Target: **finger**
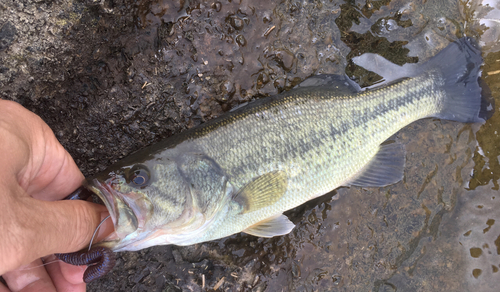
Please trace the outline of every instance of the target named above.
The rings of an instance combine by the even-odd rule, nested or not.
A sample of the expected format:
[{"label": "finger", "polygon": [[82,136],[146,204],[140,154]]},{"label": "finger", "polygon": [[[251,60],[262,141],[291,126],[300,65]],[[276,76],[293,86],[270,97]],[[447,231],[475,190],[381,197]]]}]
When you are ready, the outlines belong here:
[{"label": "finger", "polygon": [[83,175],[68,152],[58,142],[50,129],[46,130],[51,132],[49,133],[45,140],[46,145],[45,160],[35,175],[26,189],[26,192],[32,197],[43,200],[58,200],[63,198],[79,187],[82,183],[84,179]]},{"label": "finger", "polygon": [[36,226],[40,226],[42,222],[48,227],[46,231],[41,232],[37,230],[34,236],[39,239],[39,247],[44,249],[44,253],[37,257],[55,253],[66,253],[80,250],[88,246],[94,232],[99,224],[108,214],[106,207],[104,206],[85,201],[59,201],[49,202],[32,199],[30,209],[37,213],[39,222]]},{"label": "finger", "polygon": [[0,292],[11,292],[10,289],[8,289],[1,281],[0,283]]},{"label": "finger", "polygon": [[4,274],[3,277],[12,292],[22,291],[23,292],[33,292],[37,291],[44,292],[49,292],[56,291],[55,287],[52,282],[40,259],[38,259],[31,263],[15,270]]},{"label": "finger", "polygon": [[[30,197],[20,197],[15,205],[19,205],[18,211],[13,213],[13,224],[6,239],[10,241],[3,245],[8,248],[5,252],[15,252],[17,257],[9,258],[4,258],[0,268],[0,274],[17,268],[36,259],[49,254],[74,252],[87,247],[97,226],[109,214],[104,206],[85,201],[56,201],[52,202],[37,200]],[[113,228],[111,220],[107,219],[101,232],[111,232]]]},{"label": "finger", "polygon": [[[19,185],[13,185],[11,191],[15,196],[0,196],[2,200],[9,208],[5,210],[6,214],[1,214],[12,222],[7,229],[0,223],[4,241],[0,241],[0,248],[3,254],[16,254],[16,257],[0,257],[0,274],[16,269],[21,266],[31,262],[40,257],[56,253],[65,253],[78,251],[88,246],[94,232],[96,228],[102,220],[109,215],[105,206],[85,201],[42,201],[27,196],[15,195],[23,191]],[[112,232],[113,228],[112,220],[106,220],[99,230],[100,235],[97,240]]]},{"label": "finger", "polygon": [[[37,134],[44,133],[40,125],[44,124],[40,118],[17,103],[12,101],[0,100],[0,132],[4,138],[0,145],[2,152],[2,156],[5,173],[14,173],[20,185],[26,188],[33,174],[42,163],[45,157],[44,153],[43,142],[41,139],[33,139]],[[37,155],[32,155],[34,150]],[[36,158],[32,161],[30,158]],[[41,136],[43,141],[43,134]]]},{"label": "finger", "polygon": [[26,192],[36,198],[44,200],[56,200],[62,198],[80,186],[84,178],[82,174],[69,154],[58,141],[50,128],[40,117],[24,108],[16,102],[0,100],[0,131],[2,137],[10,137],[1,143],[2,148],[5,158],[4,164],[10,167],[8,171],[16,174],[18,182]]},{"label": "finger", "polygon": [[[27,193],[35,198],[46,200],[57,200],[65,197],[81,185],[84,177],[71,156],[63,147],[56,138],[52,131],[44,122],[40,127],[43,129],[44,159],[37,171],[32,173],[31,179],[29,185],[26,189]],[[37,156],[36,150],[32,150],[32,155]],[[37,159],[33,157],[32,160]]]},{"label": "finger", "polygon": [[80,292],[86,290],[86,285],[83,281],[83,274],[87,266],[75,266],[67,264],[59,260],[53,255],[50,256],[46,257],[46,262],[57,261],[52,264],[46,266],[46,269],[53,282],[55,287],[56,287],[57,291],[69,291]]}]

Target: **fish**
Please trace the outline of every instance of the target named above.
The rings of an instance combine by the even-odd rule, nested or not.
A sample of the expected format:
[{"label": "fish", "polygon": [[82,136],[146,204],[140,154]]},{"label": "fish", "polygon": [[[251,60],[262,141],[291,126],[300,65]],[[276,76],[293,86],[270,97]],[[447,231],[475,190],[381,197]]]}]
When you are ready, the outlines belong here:
[{"label": "fish", "polygon": [[282,213],[342,186],[381,187],[396,183],[403,178],[405,161],[404,147],[397,143],[383,144],[387,139],[404,127],[417,120],[430,117],[468,123],[484,122],[489,104],[482,96],[478,81],[482,57],[477,43],[471,38],[463,38],[451,44],[427,62],[407,73],[403,80],[378,89],[358,92],[341,80],[322,86],[305,86],[272,97],[260,99],[218,118],[167,139],[137,152],[87,180],[84,186],[99,196],[109,210],[116,231],[98,245],[117,251],[135,251],[156,245],[172,244],[183,246],[218,239],[242,232],[261,237],[281,236],[290,232],[295,225]]},{"label": "fish", "polygon": [[241,232],[261,237],[281,236],[289,233],[295,225],[282,213],[342,186],[383,187],[401,181],[404,175],[405,151],[401,143],[386,141],[401,129],[419,119],[434,118],[467,123],[484,123],[492,114],[493,105],[486,97],[479,81],[482,60],[480,48],[473,38],[465,37],[452,43],[425,63],[403,67],[392,64],[384,64],[393,72],[400,72],[384,86],[362,91],[342,76],[331,75],[314,78],[297,88],[271,97],[259,99],[229,112],[225,115],[154,144],[127,157],[85,181],[84,187],[99,196],[109,211],[116,231],[94,246],[108,248],[115,252],[140,250],[151,246],[172,244],[182,246],[219,239]]}]

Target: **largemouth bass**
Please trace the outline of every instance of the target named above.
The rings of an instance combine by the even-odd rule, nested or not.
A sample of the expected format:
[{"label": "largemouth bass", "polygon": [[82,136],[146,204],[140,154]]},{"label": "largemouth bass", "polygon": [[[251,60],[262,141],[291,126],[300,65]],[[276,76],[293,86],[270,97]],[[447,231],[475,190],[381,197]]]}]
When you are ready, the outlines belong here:
[{"label": "largemouth bass", "polygon": [[485,122],[489,105],[482,97],[478,79],[482,58],[476,43],[471,38],[463,38],[453,43],[427,62],[407,72],[400,81],[379,89],[357,92],[340,79],[322,86],[298,88],[272,97],[261,99],[227,114],[135,153],[86,181],[85,186],[103,200],[111,215],[116,231],[98,245],[117,251],[132,251],[163,244],[188,245],[218,239],[240,232],[265,237],[288,234],[295,226],[282,213],[341,186],[381,187],[401,181],[404,172],[405,152],[400,143],[383,143],[402,128],[419,119],[431,117],[469,123]]}]

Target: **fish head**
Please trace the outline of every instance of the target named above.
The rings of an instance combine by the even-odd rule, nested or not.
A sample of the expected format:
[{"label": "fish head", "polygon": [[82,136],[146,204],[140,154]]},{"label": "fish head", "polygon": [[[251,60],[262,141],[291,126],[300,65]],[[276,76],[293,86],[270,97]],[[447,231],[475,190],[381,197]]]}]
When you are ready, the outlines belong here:
[{"label": "fish head", "polygon": [[104,203],[108,210],[113,221],[115,231],[97,245],[107,247],[115,251],[130,251],[139,250],[150,246],[171,243],[169,238],[181,234],[187,233],[200,227],[205,221],[204,215],[197,207],[192,188],[173,159],[158,158],[136,163],[120,163],[112,166],[103,172],[86,180],[85,187],[95,193]]}]

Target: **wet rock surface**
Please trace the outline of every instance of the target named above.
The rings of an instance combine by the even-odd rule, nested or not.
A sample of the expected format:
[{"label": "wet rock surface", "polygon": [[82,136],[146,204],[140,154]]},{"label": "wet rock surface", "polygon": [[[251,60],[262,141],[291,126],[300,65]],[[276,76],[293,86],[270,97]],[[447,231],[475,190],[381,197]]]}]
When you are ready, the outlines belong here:
[{"label": "wet rock surface", "polygon": [[[0,97],[16,101],[43,117],[86,175],[94,174],[134,151],[216,117],[242,103],[290,89],[312,75],[346,73],[362,85],[371,85],[381,77],[354,65],[349,59],[367,52],[377,53],[397,64],[423,62],[445,47],[448,42],[464,35],[477,37],[495,35],[494,28],[474,21],[477,17],[494,18],[494,8],[480,11],[475,5],[463,6],[456,1],[285,1],[277,3],[270,1],[32,1],[0,2]],[[498,113],[482,127],[429,119],[418,121],[390,138],[406,145],[407,157],[404,182],[378,189],[342,188],[286,213],[297,226],[288,236],[266,239],[239,234],[220,240],[186,247],[164,246],[119,255],[116,267],[107,277],[89,284],[88,291],[399,291],[494,291],[500,276],[500,243],[498,181],[500,172],[497,128],[500,118]],[[482,39],[488,53],[483,75],[494,96],[499,97],[500,84],[498,43]]]}]

